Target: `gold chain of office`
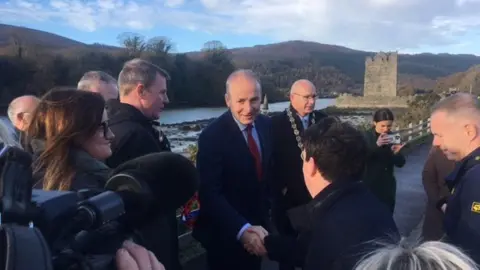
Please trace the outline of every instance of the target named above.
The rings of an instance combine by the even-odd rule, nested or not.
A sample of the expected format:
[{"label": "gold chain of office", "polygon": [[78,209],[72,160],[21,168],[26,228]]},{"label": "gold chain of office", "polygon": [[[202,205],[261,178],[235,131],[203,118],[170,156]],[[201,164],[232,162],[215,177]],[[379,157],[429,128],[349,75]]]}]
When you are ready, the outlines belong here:
[{"label": "gold chain of office", "polygon": [[[291,108],[287,108],[286,111],[287,115],[289,118],[293,132],[296,138],[297,144],[301,151],[303,151],[303,145],[302,140],[300,136],[300,133],[296,124],[295,120],[293,116],[293,113]],[[311,115],[311,123],[312,125],[315,124],[315,115],[313,112]]]}]

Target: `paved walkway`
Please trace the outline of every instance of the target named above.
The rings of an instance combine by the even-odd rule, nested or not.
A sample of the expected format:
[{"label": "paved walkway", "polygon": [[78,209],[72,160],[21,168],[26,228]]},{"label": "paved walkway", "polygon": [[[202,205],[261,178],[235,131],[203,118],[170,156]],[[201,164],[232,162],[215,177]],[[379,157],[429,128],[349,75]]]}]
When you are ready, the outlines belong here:
[{"label": "paved walkway", "polygon": [[394,218],[397,224],[398,229],[403,236],[410,236],[412,238],[419,237],[421,232],[421,224],[425,208],[426,200],[426,195],[423,187],[421,175],[426,158],[430,149],[430,145],[426,144],[421,146],[413,151],[407,158],[407,164],[402,168],[396,168],[395,175],[396,175],[397,183],[396,208],[394,214]]},{"label": "paved walkway", "polygon": [[[420,146],[408,155],[406,166],[402,168],[396,168],[395,174],[397,181],[397,193],[396,208],[394,214],[394,218],[401,234],[413,240],[420,237],[422,220],[426,202],[426,198],[421,178],[421,174],[426,157],[430,148],[429,144]],[[192,261],[185,266],[184,270],[206,270],[206,264],[204,255]],[[266,260],[261,270],[278,270],[277,263]]]}]

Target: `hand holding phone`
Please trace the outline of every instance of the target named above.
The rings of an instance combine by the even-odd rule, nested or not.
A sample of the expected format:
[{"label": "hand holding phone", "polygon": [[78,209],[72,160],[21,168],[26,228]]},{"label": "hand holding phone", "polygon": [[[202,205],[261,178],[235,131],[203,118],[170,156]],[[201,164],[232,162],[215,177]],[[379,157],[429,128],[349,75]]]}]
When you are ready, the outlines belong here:
[{"label": "hand holding phone", "polygon": [[377,143],[376,141],[377,146],[381,147],[381,146],[390,144],[391,139],[389,138],[389,134],[383,133],[378,136]]},{"label": "hand holding phone", "polygon": [[401,144],[401,135],[397,133],[395,134],[388,134],[387,133],[386,138],[388,138],[389,144],[392,144],[397,145]]}]

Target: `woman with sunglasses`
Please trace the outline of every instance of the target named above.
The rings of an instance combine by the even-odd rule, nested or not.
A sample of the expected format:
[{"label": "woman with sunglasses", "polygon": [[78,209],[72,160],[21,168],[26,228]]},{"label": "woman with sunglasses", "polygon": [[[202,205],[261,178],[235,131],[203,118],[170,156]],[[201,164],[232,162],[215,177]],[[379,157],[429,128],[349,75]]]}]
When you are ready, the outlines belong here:
[{"label": "woman with sunglasses", "polygon": [[99,189],[103,188],[110,170],[103,161],[112,155],[110,143],[114,136],[108,126],[108,121],[105,109],[105,102],[100,94],[73,89],[63,89],[61,90],[52,90],[43,96],[33,116],[27,135],[34,151],[34,159],[33,170],[35,179],[39,179],[34,188],[50,190],[76,191],[82,189]]}]

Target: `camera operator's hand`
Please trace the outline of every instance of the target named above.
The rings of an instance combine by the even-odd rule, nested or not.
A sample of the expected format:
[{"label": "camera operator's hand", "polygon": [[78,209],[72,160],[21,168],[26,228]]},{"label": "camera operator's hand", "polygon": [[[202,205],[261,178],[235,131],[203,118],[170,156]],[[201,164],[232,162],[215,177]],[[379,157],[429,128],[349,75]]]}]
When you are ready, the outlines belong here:
[{"label": "camera operator's hand", "polygon": [[117,251],[116,258],[117,269],[120,270],[165,270],[164,266],[158,261],[154,254],[143,247],[136,244],[130,241],[125,241],[122,248]]}]

